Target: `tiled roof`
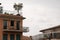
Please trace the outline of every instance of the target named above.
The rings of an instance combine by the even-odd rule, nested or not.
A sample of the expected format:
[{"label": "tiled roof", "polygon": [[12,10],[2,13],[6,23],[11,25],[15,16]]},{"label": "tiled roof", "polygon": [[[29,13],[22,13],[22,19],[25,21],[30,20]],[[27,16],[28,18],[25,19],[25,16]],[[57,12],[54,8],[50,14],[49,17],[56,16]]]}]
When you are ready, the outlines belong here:
[{"label": "tiled roof", "polygon": [[22,39],[23,40],[31,40],[31,38],[27,36],[23,36]]},{"label": "tiled roof", "polygon": [[56,28],[60,28],[60,25],[50,28],[42,30],[39,31],[41,32],[48,30],[51,30]]}]

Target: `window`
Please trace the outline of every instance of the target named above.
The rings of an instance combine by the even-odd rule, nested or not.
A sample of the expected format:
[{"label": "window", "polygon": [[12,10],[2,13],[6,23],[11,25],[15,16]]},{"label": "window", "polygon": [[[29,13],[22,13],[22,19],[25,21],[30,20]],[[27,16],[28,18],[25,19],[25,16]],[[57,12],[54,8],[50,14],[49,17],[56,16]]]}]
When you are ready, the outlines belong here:
[{"label": "window", "polygon": [[60,33],[53,33],[53,38],[58,38],[59,40],[60,37]]},{"label": "window", "polygon": [[20,40],[20,34],[16,34],[16,40]]},{"label": "window", "polygon": [[10,34],[10,40],[14,40],[14,34]]},{"label": "window", "polygon": [[14,26],[14,20],[11,20],[11,26]]},{"label": "window", "polygon": [[3,40],[7,40],[8,36],[7,34],[3,34]]},{"label": "window", "polygon": [[56,38],[56,33],[53,33],[53,38]]},{"label": "window", "polygon": [[20,21],[17,21],[16,24],[16,29],[19,30],[20,28]]},{"label": "window", "polygon": [[7,29],[7,21],[5,19],[3,22],[3,28],[6,29]]}]

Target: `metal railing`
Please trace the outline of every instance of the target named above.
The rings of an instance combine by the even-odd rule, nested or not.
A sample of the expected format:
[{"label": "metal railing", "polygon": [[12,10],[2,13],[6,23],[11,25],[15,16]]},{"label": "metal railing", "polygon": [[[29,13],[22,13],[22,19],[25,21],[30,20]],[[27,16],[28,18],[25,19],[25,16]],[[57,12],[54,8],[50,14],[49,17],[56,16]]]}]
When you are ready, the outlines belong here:
[{"label": "metal railing", "polygon": [[23,27],[23,32],[29,32],[29,27]]},{"label": "metal railing", "polygon": [[[18,14],[16,10],[14,11],[6,10],[2,10],[4,11],[0,14],[10,14],[14,15]],[[20,12],[19,13],[22,17],[22,12]]]}]

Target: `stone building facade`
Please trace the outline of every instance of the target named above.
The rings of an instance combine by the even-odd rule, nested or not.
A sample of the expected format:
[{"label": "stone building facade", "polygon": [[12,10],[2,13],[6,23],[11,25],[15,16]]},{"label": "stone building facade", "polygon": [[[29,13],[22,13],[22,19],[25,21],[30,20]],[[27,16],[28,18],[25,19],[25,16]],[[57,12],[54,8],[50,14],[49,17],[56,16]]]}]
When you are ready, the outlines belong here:
[{"label": "stone building facade", "polygon": [[26,19],[24,17],[20,15],[19,17],[19,15],[15,15],[5,14],[0,14],[0,40],[22,40],[22,38],[23,34],[22,36],[23,30],[23,19]]}]

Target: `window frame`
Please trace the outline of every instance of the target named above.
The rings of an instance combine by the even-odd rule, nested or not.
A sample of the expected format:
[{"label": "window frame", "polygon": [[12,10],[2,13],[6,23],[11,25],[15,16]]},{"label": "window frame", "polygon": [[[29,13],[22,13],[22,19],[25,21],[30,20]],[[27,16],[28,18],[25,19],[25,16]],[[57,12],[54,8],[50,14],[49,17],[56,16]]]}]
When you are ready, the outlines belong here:
[{"label": "window frame", "polygon": [[8,21],[7,20],[3,20],[3,29],[7,29],[8,25]]},{"label": "window frame", "polygon": [[[5,39],[8,40],[8,34],[3,34],[3,40],[5,40]],[[5,37],[6,38],[4,38],[4,37]]]},{"label": "window frame", "polygon": [[14,20],[11,20],[10,22],[10,26],[14,26]]},{"label": "window frame", "polygon": [[19,30],[20,30],[20,21],[16,21],[16,29]]},{"label": "window frame", "polygon": [[[11,38],[13,38],[13,39],[14,40],[14,35],[15,34],[10,34],[10,38],[10,40],[13,40]],[[11,36],[13,35],[13,37]]]},{"label": "window frame", "polygon": [[20,34],[16,34],[16,40],[20,40]]}]

